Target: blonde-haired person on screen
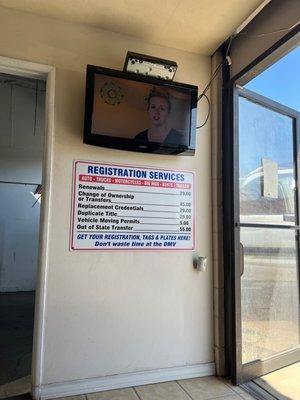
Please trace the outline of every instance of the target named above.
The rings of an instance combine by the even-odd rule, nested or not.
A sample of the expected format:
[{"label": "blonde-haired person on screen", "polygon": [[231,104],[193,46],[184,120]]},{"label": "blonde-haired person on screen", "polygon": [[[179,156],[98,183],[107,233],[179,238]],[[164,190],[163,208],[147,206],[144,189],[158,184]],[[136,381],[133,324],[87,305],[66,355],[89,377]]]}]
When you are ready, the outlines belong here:
[{"label": "blonde-haired person on screen", "polygon": [[182,144],[183,137],[179,132],[174,129],[169,127],[169,118],[171,110],[171,102],[168,94],[157,90],[154,87],[150,92],[147,101],[147,109],[149,121],[149,128],[135,135],[135,140],[139,147],[154,151],[161,146],[166,146],[172,148]]}]

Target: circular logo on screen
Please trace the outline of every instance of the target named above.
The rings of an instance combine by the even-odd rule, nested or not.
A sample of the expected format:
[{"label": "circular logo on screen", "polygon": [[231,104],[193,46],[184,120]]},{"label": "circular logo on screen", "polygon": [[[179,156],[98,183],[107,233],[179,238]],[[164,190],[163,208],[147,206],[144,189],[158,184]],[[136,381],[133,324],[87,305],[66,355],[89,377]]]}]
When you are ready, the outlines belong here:
[{"label": "circular logo on screen", "polygon": [[116,105],[120,104],[123,99],[124,95],[122,90],[121,87],[112,82],[106,82],[101,88],[100,90],[100,94],[103,99],[107,104],[115,106]]}]

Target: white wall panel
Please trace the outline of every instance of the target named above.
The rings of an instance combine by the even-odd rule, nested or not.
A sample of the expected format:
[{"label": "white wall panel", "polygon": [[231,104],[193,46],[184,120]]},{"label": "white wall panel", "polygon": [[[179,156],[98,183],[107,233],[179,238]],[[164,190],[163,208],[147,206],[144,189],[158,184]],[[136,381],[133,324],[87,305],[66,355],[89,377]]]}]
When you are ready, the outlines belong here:
[{"label": "white wall panel", "polygon": [[[0,15],[0,51],[3,55],[35,62],[54,65],[56,69],[52,177],[49,234],[47,249],[46,298],[43,307],[43,329],[41,355],[42,368],[38,372],[35,382],[36,386],[81,380],[78,385],[86,379],[151,370],[198,365],[213,362],[213,324],[211,246],[212,233],[211,214],[211,140],[209,123],[197,133],[197,149],[195,157],[153,155],[101,148],[83,144],[83,131],[86,64],[92,64],[121,70],[128,50],[176,60],[179,66],[176,81],[198,85],[202,89],[210,79],[210,58],[166,47],[154,46],[140,40],[106,31],[40,17],[31,14],[2,9]],[[69,239],[72,175],[72,167],[74,159],[191,170],[195,171],[196,195],[196,251],[208,257],[208,272],[199,274],[192,268],[193,252],[154,252],[150,254],[142,252],[73,252],[69,250]],[[207,112],[206,104],[200,103],[198,117],[199,124],[204,120]]]},{"label": "white wall panel", "polygon": [[0,253],[0,291],[4,292],[11,291],[27,291],[35,289],[36,277],[40,204],[36,203],[33,207],[36,200],[32,193],[36,190],[37,185],[28,185],[28,183],[41,183],[42,161],[42,149],[44,133],[44,116],[45,86],[43,82],[24,80],[6,75],[0,75],[0,197],[1,201],[0,214],[0,240],[1,244]]},{"label": "white wall panel", "polygon": [[31,183],[41,183],[43,141],[44,135],[44,116],[45,94],[45,82],[38,82],[38,87],[35,86],[37,81],[23,80],[5,75],[0,75],[0,181]]},{"label": "white wall panel", "polygon": [[37,261],[39,222],[40,207],[39,203],[34,204],[36,200],[32,193],[36,189],[36,185],[24,185],[0,184],[0,196],[1,200],[0,217],[0,226],[1,224],[0,239],[1,244],[0,253],[0,292],[17,291],[30,291],[35,289]]}]

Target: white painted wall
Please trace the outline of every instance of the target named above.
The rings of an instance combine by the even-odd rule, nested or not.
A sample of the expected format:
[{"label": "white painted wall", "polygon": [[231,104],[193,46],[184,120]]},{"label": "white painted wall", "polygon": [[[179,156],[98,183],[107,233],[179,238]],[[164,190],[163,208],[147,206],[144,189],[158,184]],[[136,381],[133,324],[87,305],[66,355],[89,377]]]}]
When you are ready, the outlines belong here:
[{"label": "white painted wall", "polygon": [[0,292],[31,291],[35,289],[36,279],[38,242],[40,208],[39,203],[32,207],[36,200],[32,194],[36,190],[36,185],[22,185],[0,184],[0,197],[1,201],[0,216]]},{"label": "white painted wall", "polygon": [[35,289],[37,264],[38,236],[40,209],[40,203],[33,204],[37,201],[33,194],[38,186],[32,183],[41,184],[44,125],[45,83],[41,82],[15,78],[8,75],[0,75],[0,197],[1,201],[0,214],[0,292],[17,291],[29,291]]},{"label": "white painted wall", "polygon": [[[195,84],[203,88],[210,76],[210,61],[208,57],[164,47],[154,46],[133,38],[109,32],[39,17],[29,14],[2,9],[0,15],[0,55],[56,66],[55,125],[53,164],[53,176],[48,267],[46,288],[47,292],[44,314],[44,328],[41,379],[35,384],[50,385],[56,395],[66,382],[81,380],[142,371],[191,366],[213,361],[213,333],[211,228],[211,192],[210,125],[206,125],[197,135],[197,151],[195,157],[181,157],[141,154],[95,147],[82,144],[86,63],[118,69],[122,69],[125,56],[128,50],[176,60],[179,66],[176,81]],[[70,219],[72,164],[74,159],[90,160],[192,170],[196,171],[197,203],[196,207],[197,229],[196,249],[203,255],[208,255],[208,273],[198,273],[193,270],[191,252],[154,252],[150,254],[141,252],[70,252],[68,247]],[[207,111],[206,106],[200,105],[198,123],[204,120]],[[76,387],[75,391],[85,387],[82,380]]]}]

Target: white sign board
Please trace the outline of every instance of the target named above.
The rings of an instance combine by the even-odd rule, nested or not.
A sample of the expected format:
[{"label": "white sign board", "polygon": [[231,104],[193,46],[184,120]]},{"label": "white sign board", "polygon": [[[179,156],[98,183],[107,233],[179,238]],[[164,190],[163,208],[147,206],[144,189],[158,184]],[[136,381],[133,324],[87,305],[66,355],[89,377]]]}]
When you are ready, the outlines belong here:
[{"label": "white sign board", "polygon": [[83,161],[74,161],[72,211],[70,247],[74,250],[192,250],[194,246],[194,197],[193,184],[194,174],[189,172],[157,169],[153,168],[125,166]]},{"label": "white sign board", "polygon": [[263,173],[263,196],[269,198],[278,198],[278,165],[275,161],[268,159],[262,159]]}]

